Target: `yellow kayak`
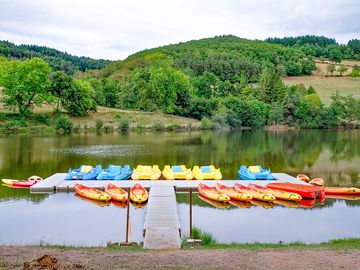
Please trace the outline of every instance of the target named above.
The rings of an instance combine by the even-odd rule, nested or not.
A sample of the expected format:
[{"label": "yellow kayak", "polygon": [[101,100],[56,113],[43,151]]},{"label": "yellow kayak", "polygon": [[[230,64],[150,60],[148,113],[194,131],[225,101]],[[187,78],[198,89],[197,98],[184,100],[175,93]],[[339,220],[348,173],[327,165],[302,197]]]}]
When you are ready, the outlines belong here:
[{"label": "yellow kayak", "polygon": [[199,184],[197,188],[199,193],[203,196],[207,198],[215,201],[224,202],[228,202],[230,201],[230,197],[226,194],[217,190],[218,189],[212,188],[204,184]]},{"label": "yellow kayak", "polygon": [[11,185],[15,182],[18,182],[20,180],[8,179],[2,179],[2,183],[7,184],[5,185],[13,186]]},{"label": "yellow kayak", "polygon": [[159,165],[149,166],[138,165],[134,170],[131,176],[132,179],[135,180],[156,180],[160,179],[161,175],[161,172],[158,166]]},{"label": "yellow kayak", "polygon": [[130,190],[130,200],[136,203],[143,203],[147,201],[148,199],[148,193],[146,189],[144,187],[139,184],[135,184]]},{"label": "yellow kayak", "polygon": [[243,201],[248,201],[252,200],[253,197],[248,193],[244,192],[241,192],[227,186],[217,183],[215,187],[216,187],[216,189],[223,193],[227,194],[232,200]]},{"label": "yellow kayak", "polygon": [[193,175],[191,171],[191,169],[186,168],[186,166],[185,165],[181,165],[173,166],[166,165],[162,173],[163,175],[165,180],[176,180],[174,179],[183,180],[191,180],[193,179]]},{"label": "yellow kayak", "polygon": [[253,198],[253,200],[263,201],[267,202],[271,202],[275,200],[276,198],[273,194],[269,193],[261,193],[246,186],[239,184],[235,184],[235,186],[234,186],[237,191],[246,193],[250,194]]},{"label": "yellow kayak", "polygon": [[288,192],[271,189],[266,187],[254,184],[249,184],[248,187],[253,190],[263,194],[273,194],[276,198],[277,199],[281,200],[296,201],[300,201],[302,198],[299,194],[291,192]]},{"label": "yellow kayak", "polygon": [[222,175],[220,169],[216,169],[213,165],[208,165],[210,166],[200,166],[202,167],[196,166],[195,165],[192,171],[193,175],[196,180],[220,180],[222,179]]},{"label": "yellow kayak", "polygon": [[77,194],[83,197],[94,200],[100,201],[104,201],[106,202],[111,200],[111,199],[110,195],[105,192],[101,191],[100,190],[85,186],[80,184],[76,184],[74,188],[76,193]]}]

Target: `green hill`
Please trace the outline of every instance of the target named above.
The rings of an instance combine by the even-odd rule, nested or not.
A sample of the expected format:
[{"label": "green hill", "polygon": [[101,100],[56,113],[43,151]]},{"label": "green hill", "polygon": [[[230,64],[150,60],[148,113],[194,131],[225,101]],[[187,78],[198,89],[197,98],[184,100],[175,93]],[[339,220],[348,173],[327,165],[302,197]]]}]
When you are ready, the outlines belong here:
[{"label": "green hill", "polygon": [[53,70],[63,70],[69,73],[73,73],[78,70],[83,71],[90,69],[99,69],[103,68],[111,62],[103,59],[97,60],[87,57],[82,57],[74,56],[65,52],[43,46],[31,45],[16,45],[13,43],[6,41],[0,41],[0,55],[10,59],[27,59],[35,57],[38,57],[43,59],[50,64]]}]

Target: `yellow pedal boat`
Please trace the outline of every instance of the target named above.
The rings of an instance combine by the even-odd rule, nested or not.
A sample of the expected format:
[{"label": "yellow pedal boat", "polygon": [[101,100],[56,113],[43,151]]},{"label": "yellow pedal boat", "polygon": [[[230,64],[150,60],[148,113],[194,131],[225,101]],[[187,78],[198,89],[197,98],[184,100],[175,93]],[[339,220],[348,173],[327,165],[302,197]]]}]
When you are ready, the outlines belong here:
[{"label": "yellow pedal boat", "polygon": [[193,179],[193,175],[191,171],[192,170],[185,167],[187,166],[183,165],[179,165],[173,166],[166,165],[162,173],[165,180],[191,180]]},{"label": "yellow pedal boat", "polygon": [[161,172],[158,166],[159,165],[148,166],[138,165],[134,170],[131,176],[132,179],[135,180],[156,180],[160,179],[161,175]]},{"label": "yellow pedal boat", "polygon": [[196,180],[220,180],[222,179],[222,175],[220,169],[216,169],[213,164],[208,166],[200,166],[202,167],[196,166],[195,165],[192,171],[193,175]]}]

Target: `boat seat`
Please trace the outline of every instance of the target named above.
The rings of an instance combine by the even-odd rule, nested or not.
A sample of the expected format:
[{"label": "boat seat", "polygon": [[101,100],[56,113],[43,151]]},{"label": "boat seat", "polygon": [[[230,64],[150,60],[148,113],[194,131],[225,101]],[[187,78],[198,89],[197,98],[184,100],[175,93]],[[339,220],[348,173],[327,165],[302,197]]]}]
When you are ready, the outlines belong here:
[{"label": "boat seat", "polygon": [[172,172],[177,173],[182,172],[182,167],[180,166],[172,166]]},{"label": "boat seat", "polygon": [[211,168],[208,166],[202,166],[201,168],[201,172],[204,173],[211,173]]},{"label": "boat seat", "polygon": [[93,171],[93,166],[87,166],[83,165],[82,167],[81,165],[81,169],[80,172],[82,173],[86,173],[91,171],[92,169]]},{"label": "boat seat", "polygon": [[260,171],[260,167],[258,166],[249,166],[249,171],[253,173],[259,173]]}]

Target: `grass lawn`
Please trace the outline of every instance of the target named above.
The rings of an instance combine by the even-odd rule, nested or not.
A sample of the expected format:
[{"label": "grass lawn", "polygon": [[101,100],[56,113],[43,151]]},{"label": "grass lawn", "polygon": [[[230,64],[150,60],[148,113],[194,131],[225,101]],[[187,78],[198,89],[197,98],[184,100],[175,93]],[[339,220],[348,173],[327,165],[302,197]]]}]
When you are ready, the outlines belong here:
[{"label": "grass lawn", "polygon": [[289,77],[283,79],[286,85],[293,85],[303,83],[308,88],[311,84],[315,88],[321,99],[325,104],[329,104],[331,101],[330,97],[338,90],[343,95],[353,94],[355,98],[360,98],[360,78],[342,77],[331,77],[309,76],[303,76],[301,77]]}]

